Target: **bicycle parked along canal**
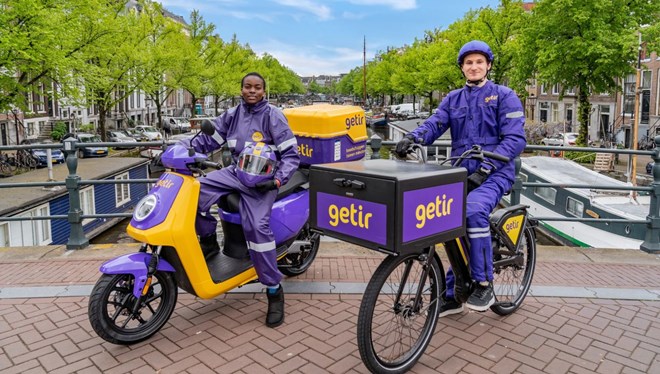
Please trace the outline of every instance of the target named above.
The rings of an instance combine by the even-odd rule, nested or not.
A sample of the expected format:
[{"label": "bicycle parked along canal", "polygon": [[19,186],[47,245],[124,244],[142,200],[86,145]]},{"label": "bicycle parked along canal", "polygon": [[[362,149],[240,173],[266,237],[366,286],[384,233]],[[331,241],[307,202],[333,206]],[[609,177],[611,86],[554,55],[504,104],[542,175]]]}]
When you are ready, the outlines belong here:
[{"label": "bicycle parked along canal", "polygon": [[[421,164],[391,160],[368,160],[360,162],[313,166],[310,174],[312,226],[320,232],[388,254],[374,273],[367,286],[359,311],[357,327],[358,346],[363,363],[373,373],[402,373],[414,366],[426,349],[434,333],[442,297],[446,290],[445,271],[434,245],[442,242],[455,276],[455,297],[458,302],[465,302],[474,288],[468,265],[468,245],[465,225],[466,169],[459,167],[462,161],[469,158],[482,160],[486,157],[504,161],[508,158],[473,147],[457,158],[445,160],[453,166],[426,164],[425,157],[420,157]],[[501,316],[511,314],[519,308],[528,292],[533,278],[536,256],[534,224],[527,216],[527,206],[517,205],[496,210],[489,218],[492,239],[495,303],[490,309]],[[421,148],[416,145],[415,154],[421,155]]]}]

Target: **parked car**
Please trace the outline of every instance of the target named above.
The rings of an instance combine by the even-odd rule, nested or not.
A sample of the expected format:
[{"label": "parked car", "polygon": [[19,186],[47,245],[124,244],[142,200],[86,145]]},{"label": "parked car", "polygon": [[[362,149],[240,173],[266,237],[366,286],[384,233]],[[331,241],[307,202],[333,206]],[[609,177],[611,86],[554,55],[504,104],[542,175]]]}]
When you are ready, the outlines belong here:
[{"label": "parked car", "polygon": [[123,133],[123,134],[134,139],[139,142],[148,141],[148,138],[144,135],[138,131],[133,128],[129,128],[127,129],[123,129],[119,131]]},{"label": "parked car", "polygon": [[191,128],[194,129],[199,129],[203,120],[208,120],[212,121],[217,117],[207,116],[199,116],[191,118],[190,117]]},{"label": "parked car", "polygon": [[183,133],[191,131],[191,125],[188,119],[181,117],[165,117],[163,120],[163,128],[171,130],[172,133]]},{"label": "parked car", "polygon": [[146,125],[139,125],[134,127],[135,130],[143,135],[147,138],[147,141],[158,141],[162,140],[163,137],[161,133],[155,127]]},{"label": "parked car", "polygon": [[[136,139],[120,131],[106,131],[106,137],[107,141],[121,143],[136,142]],[[135,147],[130,145],[126,146],[119,145],[114,147],[116,149],[131,149]]]},{"label": "parked car", "polygon": [[578,133],[558,133],[558,134],[548,137],[542,139],[542,144],[548,146],[575,146],[577,141]]},{"label": "parked car", "polygon": [[[27,150],[37,161],[37,167],[47,167],[47,149],[32,148]],[[65,162],[65,157],[63,152],[59,149],[51,149],[51,156],[53,164],[59,164]],[[54,143],[50,140],[40,140],[35,138],[33,139],[25,139],[20,143],[24,145],[33,144],[50,144]]]},{"label": "parked car", "polygon": [[[108,155],[108,147],[95,146],[91,145],[78,148],[78,158],[95,157],[104,157]],[[81,143],[98,143],[102,142],[100,136],[91,134],[83,133],[76,134],[76,139]]]}]

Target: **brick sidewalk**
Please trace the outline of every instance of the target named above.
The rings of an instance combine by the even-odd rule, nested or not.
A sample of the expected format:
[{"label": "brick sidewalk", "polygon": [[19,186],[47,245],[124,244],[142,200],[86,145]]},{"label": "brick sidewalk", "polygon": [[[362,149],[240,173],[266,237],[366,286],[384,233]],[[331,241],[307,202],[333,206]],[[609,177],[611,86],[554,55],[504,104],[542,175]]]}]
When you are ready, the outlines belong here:
[{"label": "brick sidewalk", "polygon": [[[0,299],[0,373],[144,373],[148,372],[171,373],[366,373],[356,345],[356,324],[361,294],[286,294],[286,323],[274,330],[263,325],[267,303],[262,293],[229,294],[210,300],[202,300],[185,293],[180,295],[174,314],[162,330],[145,342],[128,347],[110,344],[95,336],[87,319],[87,297]],[[660,373],[660,301],[529,297],[519,311],[510,316],[500,317],[491,312],[462,314],[441,319],[429,348],[411,372],[470,373],[594,373]],[[660,288],[660,265],[654,262],[646,263],[567,262],[539,258],[533,285],[560,286],[588,285],[617,288]],[[98,267],[102,259],[57,259],[0,261],[0,287],[93,284],[99,276]],[[367,282],[380,260],[379,256],[326,256],[317,257],[310,270],[295,281]]]}]

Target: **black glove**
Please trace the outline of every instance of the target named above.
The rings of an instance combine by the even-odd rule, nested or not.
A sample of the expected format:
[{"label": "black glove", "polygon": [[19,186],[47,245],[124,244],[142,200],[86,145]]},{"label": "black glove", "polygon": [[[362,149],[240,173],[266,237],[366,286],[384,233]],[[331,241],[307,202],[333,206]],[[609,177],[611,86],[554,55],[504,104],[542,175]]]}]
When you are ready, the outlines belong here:
[{"label": "black glove", "polygon": [[407,135],[403,137],[403,139],[398,142],[395,149],[395,153],[401,158],[405,158],[409,152],[413,144],[415,143],[412,135]]},{"label": "black glove", "polygon": [[273,180],[268,180],[260,182],[256,184],[255,183],[255,187],[259,192],[264,193],[268,191],[273,190],[278,188],[277,183],[274,178]]},{"label": "black glove", "polygon": [[490,174],[491,170],[480,167],[477,171],[468,176],[468,192],[472,191],[481,185],[487,178]]}]

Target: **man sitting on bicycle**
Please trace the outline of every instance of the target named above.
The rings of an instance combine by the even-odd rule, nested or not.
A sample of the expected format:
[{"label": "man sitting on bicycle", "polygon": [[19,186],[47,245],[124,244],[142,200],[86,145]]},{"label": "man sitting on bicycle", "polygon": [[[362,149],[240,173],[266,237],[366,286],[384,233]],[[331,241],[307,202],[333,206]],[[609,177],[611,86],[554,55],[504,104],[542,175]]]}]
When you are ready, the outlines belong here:
[{"label": "man sitting on bicycle", "polygon": [[[492,284],[493,276],[493,259],[489,221],[489,216],[502,196],[512,187],[515,178],[514,159],[525,149],[526,141],[523,127],[525,122],[524,111],[520,100],[511,89],[493,83],[487,79],[494,57],[490,47],[484,42],[476,40],[467,43],[460,49],[457,62],[467,81],[464,87],[450,92],[441,102],[436,113],[403,138],[396,146],[396,153],[404,158],[414,143],[430,145],[449,128],[451,132],[452,144],[451,156],[456,157],[476,144],[485,150],[509,157],[509,162],[487,159],[481,161],[468,159],[460,165],[468,169],[468,193],[466,201],[466,219],[469,244],[469,261],[471,276],[475,283],[475,288],[466,303],[469,309],[485,312],[495,301]],[[454,277],[450,267],[447,274],[447,289],[440,308],[439,317],[463,312],[463,305],[454,299]]]}]

